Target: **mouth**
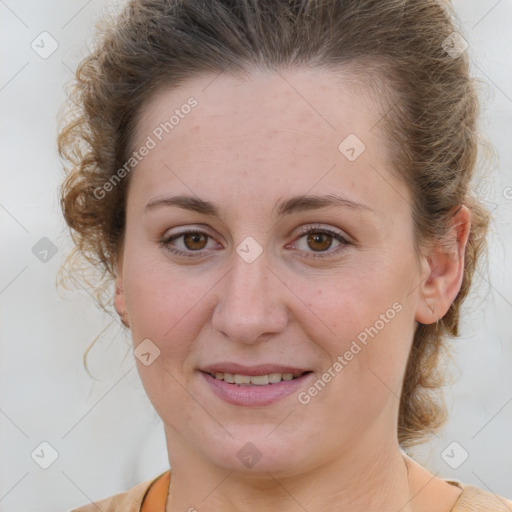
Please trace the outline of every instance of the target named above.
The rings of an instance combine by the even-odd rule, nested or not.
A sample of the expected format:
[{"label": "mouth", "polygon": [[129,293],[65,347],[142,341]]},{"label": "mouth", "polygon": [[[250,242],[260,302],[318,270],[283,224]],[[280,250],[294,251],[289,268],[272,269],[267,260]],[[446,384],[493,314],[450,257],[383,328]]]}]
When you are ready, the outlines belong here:
[{"label": "mouth", "polygon": [[274,372],[257,375],[250,375],[238,373],[220,372],[202,372],[209,375],[216,380],[222,381],[235,386],[263,386],[275,384],[285,381],[291,381],[313,372],[309,371],[302,371],[300,372]]},{"label": "mouth", "polygon": [[[203,381],[213,394],[229,404],[248,407],[256,407],[269,406],[288,397],[298,393],[302,387],[308,387],[316,377],[313,372],[272,365],[272,367],[266,366],[256,370],[255,367],[242,369],[238,366],[235,371],[216,371],[212,368],[200,370],[199,374],[203,376]],[[224,370],[233,369],[233,364],[227,368],[215,368]],[[286,370],[288,371],[270,371],[278,369]]]}]

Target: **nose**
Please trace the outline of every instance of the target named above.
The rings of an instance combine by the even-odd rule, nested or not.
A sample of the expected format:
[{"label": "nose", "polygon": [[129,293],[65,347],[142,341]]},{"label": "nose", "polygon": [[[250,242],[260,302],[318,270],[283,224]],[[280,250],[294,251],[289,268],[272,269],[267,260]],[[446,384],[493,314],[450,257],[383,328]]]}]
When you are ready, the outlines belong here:
[{"label": "nose", "polygon": [[255,343],[263,337],[282,332],[288,324],[288,313],[286,305],[286,288],[273,272],[266,257],[264,251],[254,262],[248,264],[238,253],[233,252],[231,269],[219,284],[218,292],[218,300],[215,306],[212,319],[213,327],[227,337],[235,341],[247,344]]}]

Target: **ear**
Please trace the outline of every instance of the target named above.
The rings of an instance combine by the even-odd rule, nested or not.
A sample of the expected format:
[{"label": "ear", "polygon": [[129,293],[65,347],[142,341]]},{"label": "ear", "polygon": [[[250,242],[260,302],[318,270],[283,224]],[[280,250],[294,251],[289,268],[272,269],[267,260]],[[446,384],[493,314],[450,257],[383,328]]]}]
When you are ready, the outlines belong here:
[{"label": "ear", "polygon": [[435,242],[430,248],[427,254],[422,256],[422,264],[426,269],[427,276],[423,281],[420,287],[420,300],[417,307],[415,318],[417,322],[424,324],[434,323],[445,315],[459,292],[462,284],[464,273],[464,255],[471,228],[471,212],[465,205],[461,205],[456,208],[451,220],[448,232],[442,241]]},{"label": "ear", "polygon": [[121,266],[119,265],[117,269],[117,276],[115,282],[115,290],[114,305],[116,310],[120,317],[121,321],[125,326],[129,327],[129,324],[127,318],[126,306],[124,288],[122,275],[123,275]]},{"label": "ear", "polygon": [[119,274],[115,282],[115,295],[114,302],[116,310],[120,316],[124,314],[125,310],[125,301],[124,290],[123,285],[122,278]]}]

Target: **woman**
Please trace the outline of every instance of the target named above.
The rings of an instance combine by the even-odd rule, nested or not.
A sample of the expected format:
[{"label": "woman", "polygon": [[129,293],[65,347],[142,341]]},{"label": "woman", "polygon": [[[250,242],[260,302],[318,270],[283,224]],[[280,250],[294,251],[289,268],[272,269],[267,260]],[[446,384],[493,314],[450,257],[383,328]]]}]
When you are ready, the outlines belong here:
[{"label": "woman", "polygon": [[484,246],[489,214],[468,188],[476,161],[478,101],[468,71],[468,60],[444,3],[424,0],[390,1],[139,0],[130,2],[77,72],[74,102],[76,116],[61,130],[58,147],[71,166],[62,190],[62,207],[80,254],[106,270],[106,283],[115,282],[114,306],[131,333],[141,382],[164,425],[171,470],[120,494],[76,510],[184,511],[323,510],[430,512],[512,510],[512,502],[483,490],[434,476],[402,451],[441,426],[444,412],[438,395],[440,354],[447,337],[457,335],[460,307],[468,293],[475,266]]}]

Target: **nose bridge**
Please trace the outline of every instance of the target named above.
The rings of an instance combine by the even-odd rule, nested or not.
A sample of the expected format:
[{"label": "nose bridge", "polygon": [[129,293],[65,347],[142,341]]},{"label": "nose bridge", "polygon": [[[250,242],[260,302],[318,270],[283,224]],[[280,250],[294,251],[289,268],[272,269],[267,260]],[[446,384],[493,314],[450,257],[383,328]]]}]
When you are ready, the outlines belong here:
[{"label": "nose bridge", "polygon": [[[243,253],[234,252],[232,256],[232,263],[230,272],[226,275],[213,316],[213,323],[215,328],[234,340],[249,343],[255,341],[263,334],[276,333],[283,329],[287,322],[287,313],[285,304],[281,300],[277,285],[282,285],[272,273],[269,260],[263,251],[255,260],[245,258]],[[240,243],[239,250],[245,247]]]},{"label": "nose bridge", "polygon": [[230,291],[234,294],[234,298],[240,302],[245,298],[251,302],[254,298],[257,304],[263,307],[268,299],[266,296],[269,289],[269,271],[267,258],[261,254],[255,261],[249,262],[245,260],[238,253],[233,259],[233,265],[231,274],[229,280]]}]

